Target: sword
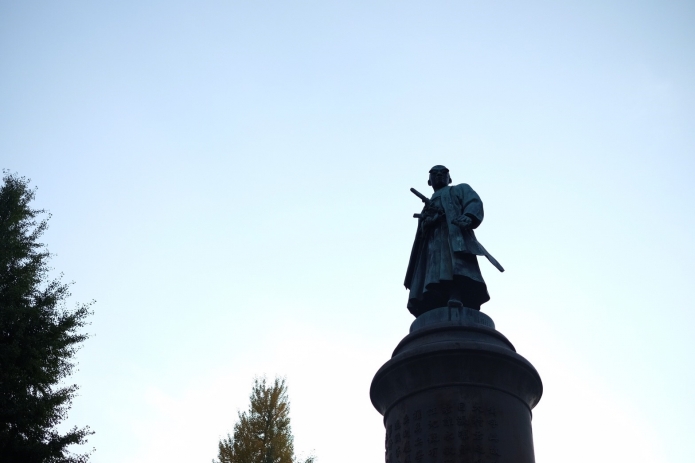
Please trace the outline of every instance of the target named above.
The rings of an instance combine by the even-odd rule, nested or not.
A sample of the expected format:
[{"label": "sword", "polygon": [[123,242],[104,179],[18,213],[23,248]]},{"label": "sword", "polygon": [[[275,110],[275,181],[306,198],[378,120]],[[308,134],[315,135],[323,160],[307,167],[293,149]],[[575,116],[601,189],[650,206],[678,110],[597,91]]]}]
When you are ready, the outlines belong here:
[{"label": "sword", "polygon": [[[410,188],[410,191],[425,203],[425,206],[428,206],[430,203],[430,199],[425,196],[413,188]],[[415,213],[413,216],[415,218],[419,218],[417,219],[423,218],[422,214]]]}]

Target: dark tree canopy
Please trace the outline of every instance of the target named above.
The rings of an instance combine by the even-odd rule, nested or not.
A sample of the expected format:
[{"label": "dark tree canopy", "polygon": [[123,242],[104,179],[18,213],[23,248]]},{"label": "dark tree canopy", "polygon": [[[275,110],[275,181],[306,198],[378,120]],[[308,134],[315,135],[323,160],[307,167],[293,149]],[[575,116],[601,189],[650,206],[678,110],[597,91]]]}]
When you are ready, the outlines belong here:
[{"label": "dark tree canopy", "polygon": [[65,303],[70,294],[69,285],[50,277],[48,262],[51,256],[44,245],[38,241],[47,228],[50,216],[41,218],[45,212],[29,206],[35,195],[26,178],[4,172],[3,183],[0,189],[0,461],[7,463],[22,462],[73,463],[86,462],[90,454],[74,454],[67,450],[69,445],[86,443],[86,437],[92,433],[88,427],[75,428],[60,434],[55,427],[65,419],[78,386],[63,384],[74,368],[73,358],[80,345],[88,337],[80,331],[86,325],[91,303],[79,305],[73,309],[66,308]]},{"label": "dark tree canopy", "polygon": [[[256,378],[254,384],[250,398],[250,406],[247,412],[239,412],[238,421],[235,425],[233,436],[229,436],[219,442],[219,451],[218,455],[219,463],[299,463],[294,455],[293,436],[291,430],[289,412],[289,402],[286,385],[284,379],[276,378],[272,384],[267,384],[265,378]],[[309,457],[302,463],[314,463],[314,457]]]}]

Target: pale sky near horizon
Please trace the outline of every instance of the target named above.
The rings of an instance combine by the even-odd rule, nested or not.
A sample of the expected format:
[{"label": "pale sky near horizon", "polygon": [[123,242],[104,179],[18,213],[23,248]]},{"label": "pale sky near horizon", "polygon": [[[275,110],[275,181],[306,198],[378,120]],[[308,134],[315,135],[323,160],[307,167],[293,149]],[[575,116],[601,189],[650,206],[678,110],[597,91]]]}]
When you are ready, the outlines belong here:
[{"label": "pale sky near horizon", "polygon": [[481,195],[487,212],[476,236],[507,270],[501,274],[481,260],[491,299],[482,309],[541,374],[545,392],[533,415],[536,461],[680,463],[694,462],[695,354],[693,297],[695,249],[695,3],[683,1],[351,1],[171,1],[0,2],[0,166],[27,177],[38,187],[35,205],[53,213],[44,241],[55,255],[52,266],[74,284],[71,304],[96,299],[89,338],[78,356],[79,370],[72,378],[81,389],[64,426],[91,426],[94,463],[208,462],[216,456],[218,439],[232,430],[237,410],[246,408],[254,375],[287,376],[296,448],[301,455],[313,451],[319,462],[383,461],[383,424],[369,401],[369,383],[412,322],[402,284],[421,203],[407,189],[427,190],[427,172],[434,163],[448,165],[455,183],[467,182]]}]

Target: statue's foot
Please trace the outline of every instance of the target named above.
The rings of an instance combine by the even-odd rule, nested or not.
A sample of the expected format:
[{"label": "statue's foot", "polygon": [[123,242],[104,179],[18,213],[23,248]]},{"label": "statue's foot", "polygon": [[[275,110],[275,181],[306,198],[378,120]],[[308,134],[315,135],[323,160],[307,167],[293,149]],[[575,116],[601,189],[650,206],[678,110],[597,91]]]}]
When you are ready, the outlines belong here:
[{"label": "statue's foot", "polygon": [[462,302],[460,300],[452,298],[452,299],[449,300],[447,305],[448,305],[449,308],[462,308],[464,307]]}]

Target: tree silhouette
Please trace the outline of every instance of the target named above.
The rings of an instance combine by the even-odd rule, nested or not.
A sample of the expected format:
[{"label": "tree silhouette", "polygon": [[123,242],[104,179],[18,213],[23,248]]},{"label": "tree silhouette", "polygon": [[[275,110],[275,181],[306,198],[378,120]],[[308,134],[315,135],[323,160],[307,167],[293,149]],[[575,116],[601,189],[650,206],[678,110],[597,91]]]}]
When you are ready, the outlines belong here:
[{"label": "tree silhouette", "polygon": [[61,435],[55,427],[65,419],[78,386],[60,384],[74,368],[72,360],[80,345],[88,336],[79,332],[90,313],[90,304],[82,304],[71,310],[65,307],[65,301],[70,295],[68,285],[49,277],[48,261],[51,255],[38,240],[46,230],[48,218],[37,219],[45,211],[33,209],[29,205],[35,195],[27,179],[10,174],[5,171],[0,189],[0,460],[4,463],[82,463],[88,460],[89,454],[73,454],[66,449],[71,445],[84,443],[91,432],[88,427],[79,429],[75,427]]}]

